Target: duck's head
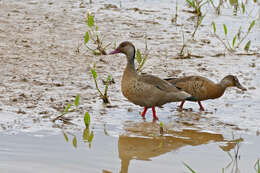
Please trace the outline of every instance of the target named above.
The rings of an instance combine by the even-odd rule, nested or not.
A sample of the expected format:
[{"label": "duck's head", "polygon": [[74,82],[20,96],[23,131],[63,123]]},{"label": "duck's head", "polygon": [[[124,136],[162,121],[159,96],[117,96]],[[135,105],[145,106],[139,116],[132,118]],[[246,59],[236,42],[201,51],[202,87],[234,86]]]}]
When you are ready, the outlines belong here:
[{"label": "duck's head", "polygon": [[130,42],[129,41],[125,41],[121,43],[120,44],[115,50],[110,53],[110,54],[114,54],[121,53],[125,54],[128,58],[133,59],[134,59],[135,55],[135,49],[134,45]]},{"label": "duck's head", "polygon": [[228,75],[222,79],[221,83],[223,83],[228,87],[236,87],[244,91],[248,90],[247,89],[241,85],[237,77],[232,75]]}]

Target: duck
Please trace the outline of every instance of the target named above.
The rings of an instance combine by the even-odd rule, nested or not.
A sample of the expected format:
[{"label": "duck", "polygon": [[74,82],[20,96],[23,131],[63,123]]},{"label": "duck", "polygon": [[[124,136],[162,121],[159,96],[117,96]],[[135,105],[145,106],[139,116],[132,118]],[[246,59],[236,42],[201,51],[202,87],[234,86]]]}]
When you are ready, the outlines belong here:
[{"label": "duck", "polygon": [[[197,98],[197,101],[200,107],[200,111],[205,111],[204,107],[202,106],[201,101],[207,100],[210,99],[216,99],[222,96],[227,88],[230,87],[236,87],[242,90],[242,91],[246,91],[247,89],[241,85],[237,77],[233,75],[227,75],[218,83],[216,83],[212,81],[205,77],[199,76],[190,76],[178,78],[170,78],[164,79],[169,82],[174,86],[188,93]],[[179,107],[181,111],[185,102],[185,101],[186,100],[182,101]]]},{"label": "duck", "polygon": [[152,108],[153,116],[153,120],[158,120],[156,113],[155,107],[160,107],[165,104],[171,102],[177,102],[186,100],[191,101],[197,100],[195,98],[186,92],[180,90],[173,85],[167,81],[155,76],[147,74],[138,74],[134,64],[135,56],[135,51],[136,53],[135,47],[132,43],[128,41],[124,41],[113,51],[109,54],[111,55],[121,53],[126,56],[127,64],[124,70],[121,82],[121,90],[123,95],[131,102],[144,108],[144,109],[141,115],[145,120],[145,115],[148,109],[148,108]]}]

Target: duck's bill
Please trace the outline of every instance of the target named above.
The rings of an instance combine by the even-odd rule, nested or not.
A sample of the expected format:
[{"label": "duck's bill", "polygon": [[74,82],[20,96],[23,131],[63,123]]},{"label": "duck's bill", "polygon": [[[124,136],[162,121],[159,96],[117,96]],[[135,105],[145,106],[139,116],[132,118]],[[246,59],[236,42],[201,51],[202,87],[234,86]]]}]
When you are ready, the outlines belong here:
[{"label": "duck's bill", "polygon": [[248,90],[239,83],[238,82],[236,86],[238,86],[236,87],[244,91],[246,91]]},{"label": "duck's bill", "polygon": [[109,55],[114,54],[120,53],[121,52],[117,49],[115,49],[115,50],[109,53]]}]

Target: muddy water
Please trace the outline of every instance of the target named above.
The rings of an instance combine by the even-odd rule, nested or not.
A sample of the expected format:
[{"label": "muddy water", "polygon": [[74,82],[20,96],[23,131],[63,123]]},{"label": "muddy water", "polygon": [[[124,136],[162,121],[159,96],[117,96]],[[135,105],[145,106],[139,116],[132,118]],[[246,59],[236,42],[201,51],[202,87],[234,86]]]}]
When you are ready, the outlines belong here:
[{"label": "muddy water", "polygon": [[[32,1],[0,0],[0,137],[0,172],[82,172],[160,172],[188,172],[183,163],[187,163],[198,172],[221,172],[224,167],[226,172],[230,172],[237,167],[242,172],[254,172],[254,164],[259,157],[260,91],[260,77],[259,56],[260,46],[259,3],[247,2],[245,14],[239,9],[236,16],[233,15],[233,7],[227,2],[221,8],[221,15],[218,16],[209,4],[201,9],[207,14],[195,36],[195,41],[189,38],[194,29],[194,14],[187,12],[188,8],[184,1],[178,2],[178,15],[177,24],[173,24],[171,20],[175,13],[175,1],[112,1],[96,1],[92,4],[82,1],[48,1],[42,0]],[[144,48],[144,35],[147,34],[150,57],[146,63],[143,72],[151,73],[164,78],[188,75],[201,75],[217,81],[229,74],[237,75],[240,81],[249,90],[245,92],[230,87],[220,99],[204,101],[205,112],[200,112],[197,103],[185,103],[183,112],[177,112],[178,103],[172,103],[156,109],[165,132],[160,134],[159,123],[153,123],[150,109],[144,122],[140,117],[141,108],[130,103],[121,95],[120,82],[126,59],[122,55],[110,56],[94,56],[82,43],[86,30],[85,18],[87,10],[93,13],[101,33],[106,35],[104,42],[115,41],[117,44],[125,40],[131,40],[142,52]],[[211,22],[215,21],[218,35],[224,39],[223,23],[228,26],[228,38],[231,44],[234,35],[242,25],[242,36],[246,31],[252,20],[256,20],[255,26],[240,48],[235,53],[229,53],[221,43],[214,37]],[[102,80],[110,73],[116,82],[109,87],[110,104],[108,108],[102,104],[94,85],[89,71],[94,61],[97,65],[98,81],[103,91]],[[70,112],[66,116],[72,119],[70,125],[59,121],[54,124],[51,120],[61,114],[67,104],[72,102],[80,92],[80,104],[78,112]],[[93,131],[94,137],[91,144],[83,139],[84,122],[83,117],[87,110],[91,116],[90,131]],[[187,51],[194,56],[189,59],[179,59],[177,55],[182,47],[182,32],[187,43]],[[248,40],[251,40],[251,50],[248,54],[242,49]],[[234,153],[237,149],[237,140],[240,140],[239,159],[234,160]],[[74,136],[78,145],[72,144]],[[69,137],[67,143],[63,133]],[[233,160],[228,156],[227,152],[231,153]]]}]

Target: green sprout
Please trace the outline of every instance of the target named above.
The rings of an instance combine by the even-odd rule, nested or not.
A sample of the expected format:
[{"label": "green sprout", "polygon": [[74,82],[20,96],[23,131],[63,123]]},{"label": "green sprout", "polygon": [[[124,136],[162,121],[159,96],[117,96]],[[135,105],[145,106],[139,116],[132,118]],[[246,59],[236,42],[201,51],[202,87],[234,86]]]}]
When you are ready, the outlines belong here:
[{"label": "green sprout", "polygon": [[163,135],[164,131],[163,126],[163,122],[160,122],[160,134]]},{"label": "green sprout", "polygon": [[94,133],[92,130],[90,134],[89,135],[90,120],[90,116],[88,112],[86,112],[84,118],[84,122],[86,127],[83,132],[83,139],[84,141],[89,143],[89,147],[91,147],[91,144],[94,137]]},{"label": "green sprout", "polygon": [[84,117],[84,121],[86,128],[89,128],[90,122],[90,116],[88,112],[86,112]]},{"label": "green sprout", "polygon": [[140,73],[142,70],[145,62],[147,61],[149,54],[147,43],[147,36],[145,39],[145,51],[143,57],[140,50],[138,48],[136,53],[136,57],[138,64],[139,64],[137,69],[137,73]]},{"label": "green sprout", "polygon": [[96,88],[101,98],[105,104],[108,103],[109,103],[108,94],[107,96],[108,88],[108,87],[111,81],[111,75],[108,75],[105,83],[105,88],[104,93],[102,93],[98,86],[97,79],[98,76],[95,69],[95,64],[94,64],[92,69],[91,70],[91,71],[94,81]]},{"label": "green sprout", "polygon": [[[245,33],[243,37],[241,37],[242,27],[239,28],[237,33],[234,36],[232,40],[232,48],[228,38],[228,29],[225,24],[223,24],[224,34],[225,34],[225,38],[224,40],[218,35],[217,35],[216,31],[216,27],[215,22],[212,22],[213,32],[214,36],[220,41],[229,52],[233,52],[241,46],[241,45],[250,33],[255,25],[255,20],[253,20],[250,24],[248,28],[246,33]],[[251,40],[250,40],[245,44],[244,49],[247,53],[248,52],[250,48],[251,44]]]},{"label": "green sprout", "polygon": [[[94,55],[107,55],[106,50],[111,44],[112,43],[108,43],[108,44],[104,46],[104,40],[105,36],[101,34],[98,30],[98,26],[96,25],[95,24],[94,16],[92,16],[88,11],[86,22],[88,27],[88,31],[85,34],[84,39],[84,43],[89,50],[91,50]],[[87,45],[88,44],[91,39],[93,43],[96,44],[97,47],[96,48],[92,48]]]},{"label": "green sprout", "polygon": [[69,121],[72,119],[64,117],[64,115],[65,115],[69,112],[73,112],[78,111],[79,103],[80,96],[78,93],[76,97],[75,96],[74,104],[75,108],[73,109],[71,109],[72,105],[73,104],[69,103],[61,114],[61,115],[58,116],[51,121],[54,122],[59,119],[60,121],[61,119],[64,123],[73,124]]}]

